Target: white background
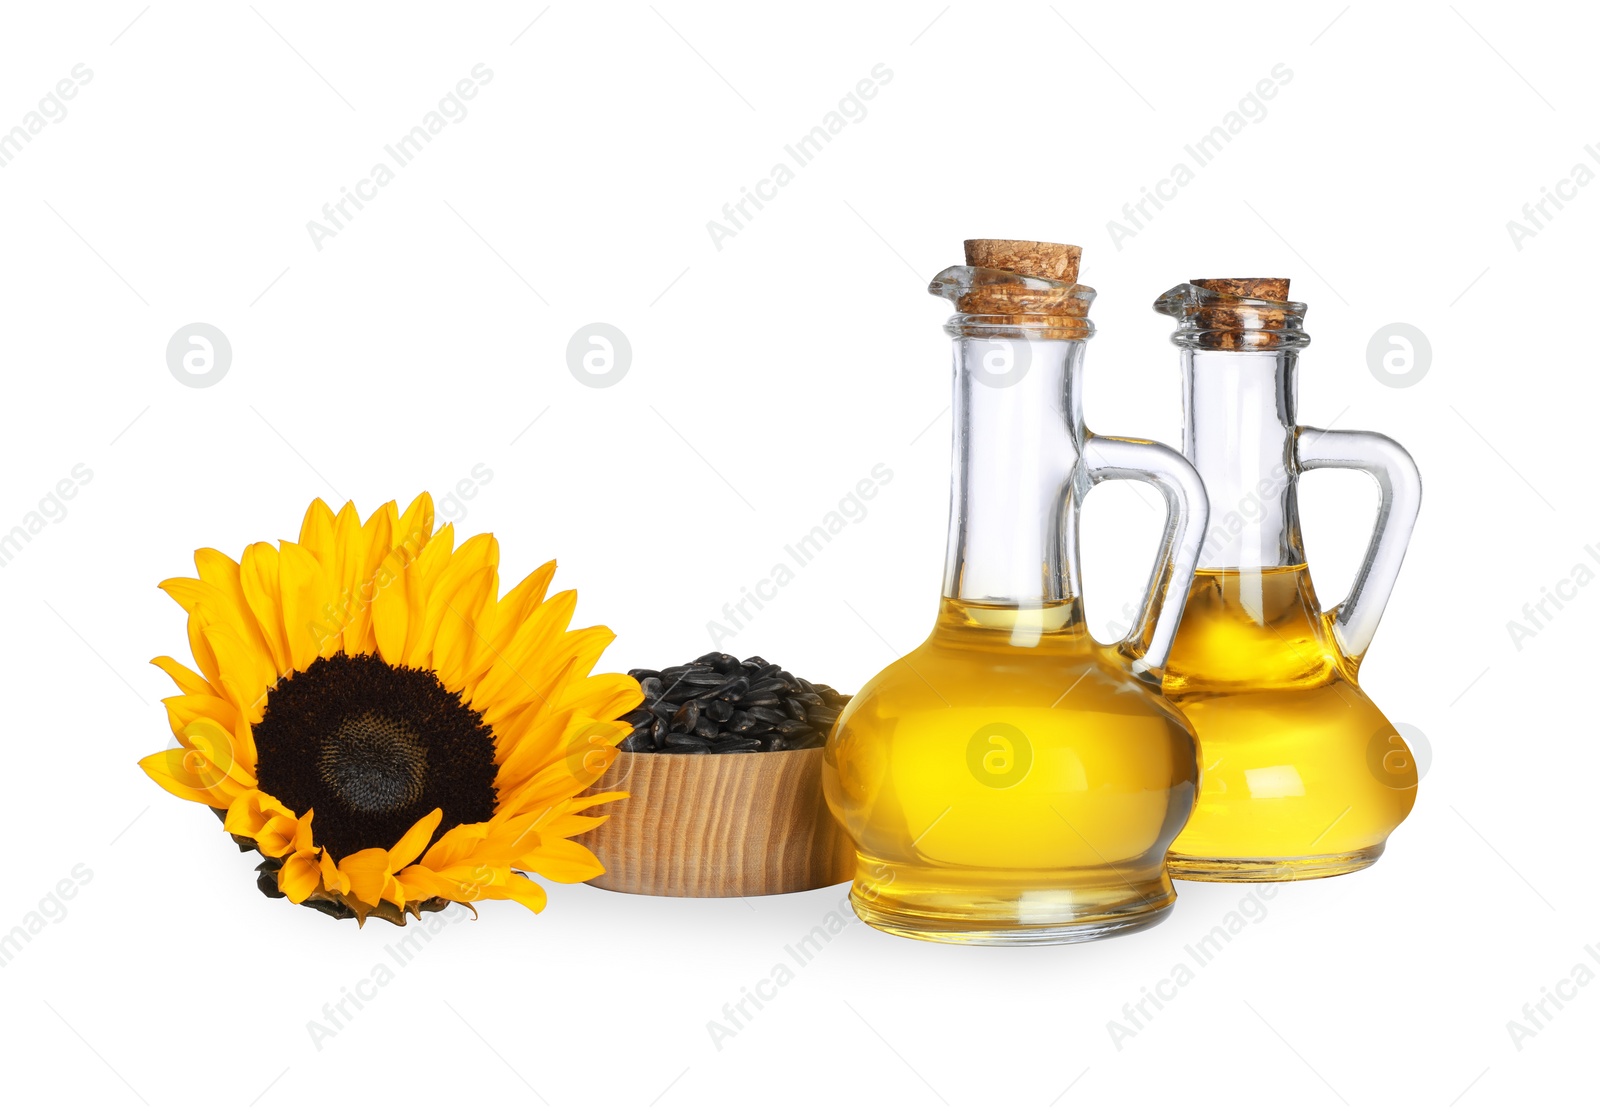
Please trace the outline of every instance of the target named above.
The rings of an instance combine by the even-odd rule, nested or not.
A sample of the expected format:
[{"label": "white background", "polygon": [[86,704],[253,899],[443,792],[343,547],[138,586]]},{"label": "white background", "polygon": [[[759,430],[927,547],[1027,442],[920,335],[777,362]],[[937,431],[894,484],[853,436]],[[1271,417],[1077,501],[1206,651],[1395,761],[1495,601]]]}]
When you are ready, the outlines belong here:
[{"label": "white background", "polygon": [[[1600,974],[1600,923],[1587,849],[1597,766],[1586,682],[1600,589],[1584,588],[1519,648],[1506,625],[1581,564],[1600,570],[1589,413],[1595,402],[1591,296],[1600,187],[1586,186],[1518,249],[1505,225],[1582,162],[1597,171],[1592,17],[1530,5],[1087,6],[649,6],[180,4],[8,5],[0,31],[0,130],[12,128],[79,62],[94,77],[0,172],[0,298],[6,392],[0,526],[9,531],[79,462],[94,478],[0,573],[0,662],[7,700],[0,933],[21,924],[79,863],[93,876],[0,972],[0,1070],[9,1103],[209,1109],[432,1105],[614,1107],[1338,1108],[1479,1109],[1580,1100],[1600,1018],[1600,989],[1585,987],[1518,1050],[1506,1025],[1580,963]],[[948,498],[948,307],[924,291],[969,236],[1081,242],[1099,329],[1086,362],[1089,423],[1102,433],[1180,438],[1176,357],[1153,297],[1194,276],[1285,274],[1310,308],[1300,396],[1304,423],[1386,431],[1414,452],[1427,488],[1417,533],[1362,684],[1430,760],[1415,811],[1372,871],[1274,890],[1258,919],[1119,1050],[1106,1028],[1252,892],[1183,882],[1175,915],[1151,932],[1073,948],[940,948],[849,926],[720,1050],[706,1028],[844,900],[844,888],[743,902],[656,900],[555,885],[545,914],[491,903],[477,923],[451,924],[319,1050],[306,1025],[387,957],[391,926],[356,927],[264,899],[212,815],[157,790],[134,761],[168,742],[153,655],[187,656],[181,612],[153,585],[189,570],[191,551],[293,535],[310,497],[374,506],[492,470],[457,529],[499,536],[507,583],[555,555],[583,622],[616,629],[608,667],[663,666],[709,649],[706,627],[879,462],[894,480],[728,647],[849,691],[927,633],[939,588]],[[1105,635],[1140,588],[1159,525],[1148,493],[1117,484],[1092,496],[1085,553],[1092,622]],[[1308,549],[1325,604],[1341,597],[1365,542],[1376,494],[1362,477],[1319,474],[1303,485]],[[306,228],[480,62],[494,75],[453,123],[319,251]],[[719,251],[705,228],[881,62],[893,75],[858,118]],[[1106,229],[1281,62],[1293,77],[1211,164],[1120,248]],[[178,383],[163,358],[170,336],[191,321],[216,325],[234,348],[227,377],[207,390]],[[568,373],[567,341],[591,321],[623,329],[634,361],[618,385],[594,390]],[[1423,329],[1434,359],[1421,383],[1398,390],[1368,371],[1367,342],[1392,321]]]}]

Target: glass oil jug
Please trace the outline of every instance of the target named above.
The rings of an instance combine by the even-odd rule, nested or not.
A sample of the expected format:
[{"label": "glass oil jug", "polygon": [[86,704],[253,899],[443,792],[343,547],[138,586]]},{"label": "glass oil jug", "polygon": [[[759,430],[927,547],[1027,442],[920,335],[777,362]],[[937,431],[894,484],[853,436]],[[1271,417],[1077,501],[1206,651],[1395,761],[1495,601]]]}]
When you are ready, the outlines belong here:
[{"label": "glass oil jug", "polygon": [[[951,267],[934,278],[929,292],[952,299],[958,310],[946,327],[954,342],[953,473],[947,564],[937,619],[928,640],[869,681],[843,711],[827,743],[823,776],[827,802],[858,848],[851,902],[864,923],[898,935],[948,942],[1015,944],[1069,942],[1150,925],[1166,915],[1175,896],[1163,857],[1191,811],[1197,778],[1194,734],[1160,691],[1160,676],[1203,539],[1207,502],[1197,474],[1177,452],[1151,442],[1100,436],[1086,430],[1082,410],[1082,368],[1093,290],[1076,284],[1079,248],[1026,241],[967,241],[966,266]],[[1142,479],[1164,492],[1168,524],[1141,616],[1127,642],[1099,644],[1085,629],[1078,570],[1078,510],[1089,488],[1106,479]]]},{"label": "glass oil jug", "polygon": [[[1357,675],[1401,566],[1420,501],[1420,479],[1410,456],[1395,442],[1377,433],[1323,430],[1295,424],[1297,353],[1310,342],[1302,327],[1305,304],[1288,301],[1287,279],[1219,279],[1180,285],[1161,296],[1154,309],[1176,318],[1185,411],[1185,454],[1204,478],[1212,506],[1207,536],[1164,677],[1165,694],[1188,716],[1200,739],[1202,776],[1196,811],[1168,855],[1172,876],[1193,880],[1250,881],[1323,877],[1353,872],[1375,861],[1415,800],[1414,760],[1392,725],[1358,686]],[[1375,529],[1347,599],[1323,612],[1308,575],[1299,526],[1295,484],[1302,471],[1331,467],[1365,470],[1382,491]]]}]

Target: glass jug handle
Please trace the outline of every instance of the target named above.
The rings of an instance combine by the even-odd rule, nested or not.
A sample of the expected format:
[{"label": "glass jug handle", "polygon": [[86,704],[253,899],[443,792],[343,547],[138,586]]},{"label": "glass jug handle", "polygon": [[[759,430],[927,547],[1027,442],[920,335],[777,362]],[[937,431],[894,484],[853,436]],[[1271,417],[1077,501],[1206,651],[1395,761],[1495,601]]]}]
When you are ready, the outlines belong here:
[{"label": "glass jug handle", "polygon": [[1398,575],[1420,507],[1421,479],[1413,459],[1400,444],[1381,434],[1361,431],[1325,430],[1302,425],[1296,429],[1295,456],[1299,471],[1327,468],[1355,469],[1371,475],[1379,485],[1381,498],[1372,538],[1346,599],[1325,613],[1340,649],[1346,657],[1357,663],[1370,645]]},{"label": "glass jug handle", "polygon": [[1151,441],[1089,434],[1084,454],[1092,484],[1118,479],[1140,480],[1156,486],[1164,496],[1167,512],[1166,527],[1139,616],[1120,649],[1134,661],[1134,672],[1160,671],[1164,666],[1184,609],[1205,536],[1209,512],[1208,500],[1200,475],[1182,455],[1168,447]]}]

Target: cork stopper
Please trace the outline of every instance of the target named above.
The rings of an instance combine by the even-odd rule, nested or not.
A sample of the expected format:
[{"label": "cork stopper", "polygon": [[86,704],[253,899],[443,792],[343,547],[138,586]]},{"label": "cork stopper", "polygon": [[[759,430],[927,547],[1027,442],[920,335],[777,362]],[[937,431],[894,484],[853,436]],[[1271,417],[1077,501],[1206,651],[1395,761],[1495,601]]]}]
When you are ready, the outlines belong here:
[{"label": "cork stopper", "polygon": [[[1194,326],[1204,337],[1203,347],[1219,350],[1255,349],[1275,346],[1273,334],[1286,328],[1291,314],[1288,301],[1289,278],[1213,278],[1192,280],[1192,285],[1219,295],[1219,301],[1200,308],[1195,315]],[[1266,306],[1238,304],[1238,299],[1279,303]]]},{"label": "cork stopper", "polygon": [[936,278],[930,292],[953,297],[959,313],[983,318],[983,327],[1022,329],[1039,339],[1081,339],[1092,335],[1093,328],[1086,316],[1095,292],[1077,284],[1082,249],[1075,245],[1019,240],[979,239],[964,241],[965,268],[951,268]]},{"label": "cork stopper", "polygon": [[1193,284],[1202,288],[1233,297],[1287,302],[1290,280],[1285,278],[1217,278],[1192,280]]},{"label": "cork stopper", "polygon": [[1082,251],[1081,247],[1037,241],[986,239],[964,240],[964,252],[967,265],[1062,282],[1070,286],[1077,283]]}]

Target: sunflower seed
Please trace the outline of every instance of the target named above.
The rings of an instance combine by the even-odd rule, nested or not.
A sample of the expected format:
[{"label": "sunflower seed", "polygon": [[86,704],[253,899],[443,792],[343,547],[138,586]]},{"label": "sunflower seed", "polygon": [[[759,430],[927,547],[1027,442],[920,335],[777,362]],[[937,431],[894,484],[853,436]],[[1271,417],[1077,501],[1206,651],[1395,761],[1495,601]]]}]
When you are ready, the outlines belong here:
[{"label": "sunflower seed", "polygon": [[685,702],[673,716],[671,720],[671,726],[674,731],[685,734],[691,733],[699,720],[700,708],[696,702]]},{"label": "sunflower seed", "polygon": [[[711,747],[703,740],[698,739],[688,742],[674,742],[670,740],[662,744],[660,752],[665,753],[693,753],[702,754],[711,752]],[[692,738],[694,736],[676,736]]]}]

